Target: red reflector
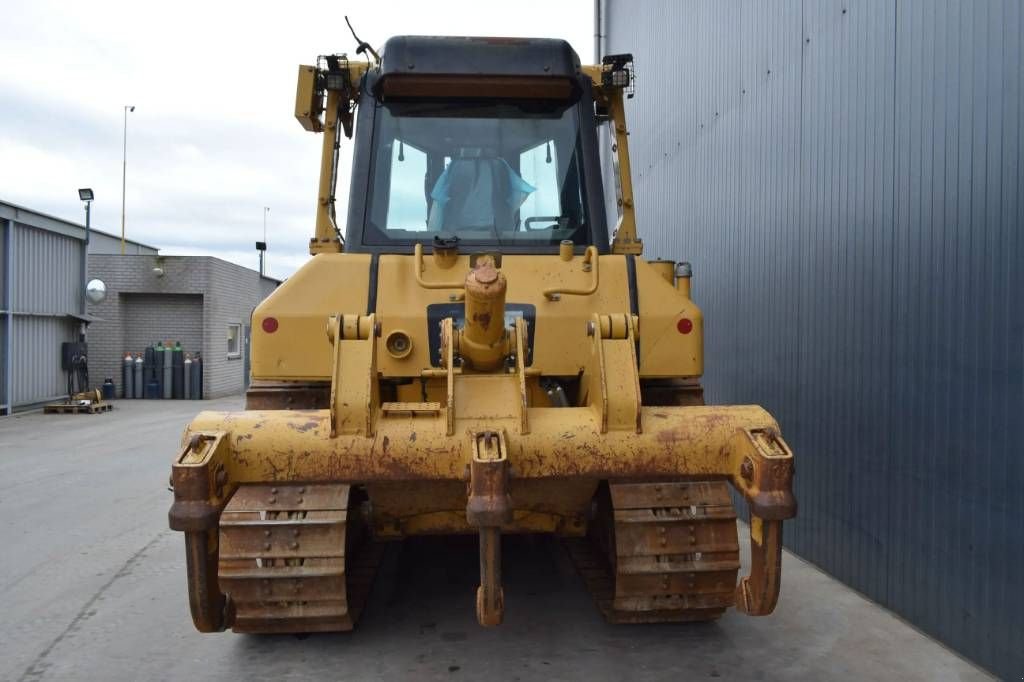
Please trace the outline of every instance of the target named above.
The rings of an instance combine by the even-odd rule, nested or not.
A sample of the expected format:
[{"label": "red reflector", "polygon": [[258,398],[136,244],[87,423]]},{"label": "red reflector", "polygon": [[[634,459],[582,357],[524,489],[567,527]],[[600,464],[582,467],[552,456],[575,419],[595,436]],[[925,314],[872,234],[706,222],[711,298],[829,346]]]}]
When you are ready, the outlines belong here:
[{"label": "red reflector", "polygon": [[279,325],[277,319],[273,317],[268,317],[263,319],[262,324],[262,328],[265,332],[269,333],[273,333],[277,330]]},{"label": "red reflector", "polygon": [[686,318],[683,318],[678,321],[677,326],[679,333],[684,334],[689,334],[693,329],[693,324],[691,320]]}]

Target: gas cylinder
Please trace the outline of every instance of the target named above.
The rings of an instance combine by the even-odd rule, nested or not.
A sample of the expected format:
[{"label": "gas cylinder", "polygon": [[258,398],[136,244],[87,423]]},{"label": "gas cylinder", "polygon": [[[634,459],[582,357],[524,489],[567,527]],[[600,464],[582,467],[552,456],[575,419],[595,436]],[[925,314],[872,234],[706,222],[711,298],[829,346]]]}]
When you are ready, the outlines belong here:
[{"label": "gas cylinder", "polygon": [[[142,353],[137,353],[134,361],[133,384],[133,398],[140,399],[144,397],[145,385],[144,361]],[[152,348],[147,348],[147,354],[152,355]]]},{"label": "gas cylinder", "polygon": [[175,342],[172,353],[172,397],[175,399],[182,399],[185,397],[184,390],[184,372],[183,351],[180,342]]},{"label": "gas cylinder", "polygon": [[160,398],[162,395],[164,356],[164,349],[162,341],[158,341],[153,347],[153,352],[154,360],[152,373],[146,384],[155,383],[157,387],[155,398]]},{"label": "gas cylinder", "polygon": [[182,397],[185,399],[192,399],[192,368],[193,362],[191,358],[191,354],[186,353],[183,365],[183,388]]},{"label": "gas cylinder", "polygon": [[134,394],[133,384],[134,366],[135,362],[130,352],[125,354],[122,365],[122,384],[121,397],[127,399],[133,398]]},{"label": "gas cylinder", "polygon": [[196,351],[193,361],[193,394],[195,399],[203,399],[204,389],[203,364],[201,353]]},{"label": "gas cylinder", "polygon": [[170,340],[163,346],[162,385],[162,398],[167,399],[172,398],[173,380],[173,349]]}]

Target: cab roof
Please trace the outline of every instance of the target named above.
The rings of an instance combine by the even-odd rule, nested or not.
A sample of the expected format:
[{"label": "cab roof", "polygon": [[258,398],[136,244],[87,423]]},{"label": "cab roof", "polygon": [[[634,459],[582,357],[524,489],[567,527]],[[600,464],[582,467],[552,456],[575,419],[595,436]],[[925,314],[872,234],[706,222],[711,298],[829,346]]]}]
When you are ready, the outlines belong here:
[{"label": "cab roof", "polygon": [[580,59],[567,41],[558,39],[528,38],[425,36],[397,36],[389,39],[383,48],[380,69],[380,76],[397,75],[492,76],[532,76],[566,78],[575,78],[580,72]]}]

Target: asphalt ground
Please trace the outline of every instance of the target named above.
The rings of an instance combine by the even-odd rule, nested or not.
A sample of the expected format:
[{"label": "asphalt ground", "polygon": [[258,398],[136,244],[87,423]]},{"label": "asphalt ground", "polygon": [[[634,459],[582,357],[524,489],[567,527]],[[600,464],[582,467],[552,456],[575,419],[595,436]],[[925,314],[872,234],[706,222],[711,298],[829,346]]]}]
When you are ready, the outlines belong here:
[{"label": "asphalt ground", "polygon": [[185,424],[200,409],[240,409],[240,397],[213,401],[119,401],[113,412],[97,415],[46,415],[32,412],[0,420],[0,680],[234,680],[238,679],[435,680],[515,680],[846,679],[957,680],[990,679],[988,675],[886,611],[792,555],[785,555],[781,601],[774,615],[756,619],[731,611],[714,623],[613,626],[604,623],[558,541],[545,536],[507,537],[504,549],[505,625],[485,631],[475,623],[474,602],[478,562],[475,538],[417,538],[389,545],[363,617],[356,632],[302,637],[196,633],[191,624],[186,597],[183,536],[167,529],[169,464]]}]

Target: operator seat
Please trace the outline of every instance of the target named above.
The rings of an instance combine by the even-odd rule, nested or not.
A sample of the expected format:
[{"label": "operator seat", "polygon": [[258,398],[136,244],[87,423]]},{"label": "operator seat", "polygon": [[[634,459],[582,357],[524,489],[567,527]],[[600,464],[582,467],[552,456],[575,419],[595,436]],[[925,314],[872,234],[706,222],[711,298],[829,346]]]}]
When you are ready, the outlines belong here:
[{"label": "operator seat", "polygon": [[468,231],[509,232],[516,230],[518,208],[536,188],[525,182],[503,158],[459,158],[452,160],[434,185],[430,195],[433,201],[428,219],[428,228],[432,231],[455,233]]}]

